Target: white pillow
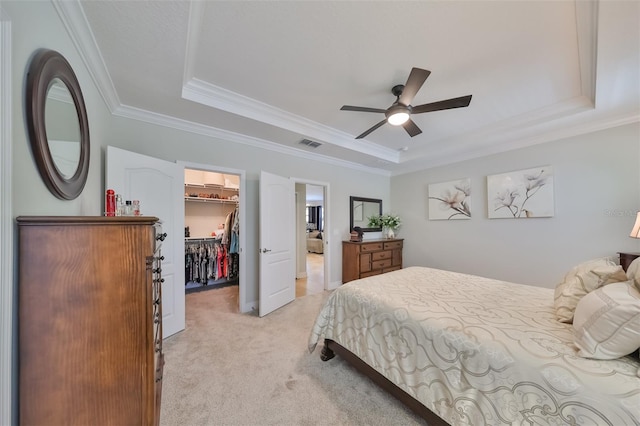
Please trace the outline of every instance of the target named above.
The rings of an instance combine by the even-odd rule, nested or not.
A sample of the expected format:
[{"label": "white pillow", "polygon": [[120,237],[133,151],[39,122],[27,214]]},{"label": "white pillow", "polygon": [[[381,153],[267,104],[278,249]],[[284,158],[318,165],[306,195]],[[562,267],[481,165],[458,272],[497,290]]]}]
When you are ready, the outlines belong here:
[{"label": "white pillow", "polygon": [[574,341],[579,350],[578,355],[585,358],[606,359],[613,359],[630,354],[640,347],[640,293],[630,281],[606,285],[588,294],[581,299],[576,308],[573,324],[575,331]]},{"label": "white pillow", "polygon": [[634,280],[635,284],[638,289],[640,289],[640,257],[634,259],[628,267],[626,273],[629,280]]},{"label": "white pillow", "polygon": [[563,281],[556,286],[554,296],[554,304],[556,316],[559,322],[572,323],[575,309],[580,299],[590,292],[607,284],[629,280],[621,266],[616,264],[609,258],[599,258],[579,264],[567,273]]}]

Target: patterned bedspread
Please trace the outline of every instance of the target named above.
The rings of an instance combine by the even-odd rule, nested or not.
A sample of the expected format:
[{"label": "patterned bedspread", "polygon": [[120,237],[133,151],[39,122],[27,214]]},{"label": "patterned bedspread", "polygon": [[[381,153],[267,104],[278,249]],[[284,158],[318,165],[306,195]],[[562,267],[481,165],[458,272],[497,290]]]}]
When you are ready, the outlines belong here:
[{"label": "patterned bedspread", "polygon": [[640,362],[630,356],[615,360],[602,361],[580,358],[573,344],[573,326],[556,321],[553,309],[553,290],[544,288],[515,284],[469,275],[421,267],[409,268],[347,283],[333,292],[318,315],[309,340],[309,350],[313,351],[322,337],[332,339],[353,353],[452,425],[567,425],[640,425]]}]

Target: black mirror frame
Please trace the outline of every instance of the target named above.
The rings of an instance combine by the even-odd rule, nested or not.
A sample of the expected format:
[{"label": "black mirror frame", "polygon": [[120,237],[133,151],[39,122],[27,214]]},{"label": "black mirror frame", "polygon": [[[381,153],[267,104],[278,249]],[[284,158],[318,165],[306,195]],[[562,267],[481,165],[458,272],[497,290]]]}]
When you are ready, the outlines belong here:
[{"label": "black mirror frame", "polygon": [[[382,215],[382,200],[380,199],[367,198],[354,196],[350,196],[350,232],[353,231],[354,215],[354,202],[364,202],[379,203],[379,215]],[[383,228],[380,227],[376,228],[361,228],[361,231],[366,232],[381,232]]]},{"label": "black mirror frame", "polygon": [[[81,90],[76,76],[67,60],[58,52],[46,49],[41,49],[36,52],[31,61],[27,75],[26,94],[26,119],[31,148],[40,174],[45,184],[52,194],[61,199],[70,200],[77,198],[85,186],[89,169],[90,147],[88,121],[87,114]],[[48,91],[52,83],[56,78],[61,80],[67,87],[73,99],[78,117],[80,133],[80,156],[78,166],[72,177],[66,179],[59,171],[52,157],[48,141],[45,122],[45,108]]]}]

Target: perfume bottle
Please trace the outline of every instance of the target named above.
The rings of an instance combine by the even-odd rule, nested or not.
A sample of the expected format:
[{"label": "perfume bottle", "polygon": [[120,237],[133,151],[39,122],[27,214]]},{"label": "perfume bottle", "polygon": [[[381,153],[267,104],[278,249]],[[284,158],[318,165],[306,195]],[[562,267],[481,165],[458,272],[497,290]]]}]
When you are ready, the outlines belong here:
[{"label": "perfume bottle", "polygon": [[120,216],[124,215],[124,206],[122,200],[122,198],[120,194],[117,194],[116,197],[116,216]]},{"label": "perfume bottle", "polygon": [[105,205],[105,216],[115,216],[116,214],[116,201],[115,194],[114,190],[110,189],[109,188],[106,192]]}]

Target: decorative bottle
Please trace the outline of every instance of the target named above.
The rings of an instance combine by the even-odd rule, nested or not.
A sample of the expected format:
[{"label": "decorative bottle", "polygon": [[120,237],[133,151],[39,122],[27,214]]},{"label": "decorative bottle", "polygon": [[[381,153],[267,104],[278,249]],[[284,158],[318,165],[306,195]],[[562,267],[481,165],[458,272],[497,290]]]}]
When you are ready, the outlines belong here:
[{"label": "decorative bottle", "polygon": [[115,216],[116,214],[116,201],[115,194],[114,190],[110,189],[109,188],[106,192],[105,205],[105,216]]},{"label": "decorative bottle", "polygon": [[116,216],[120,216],[124,215],[124,206],[122,200],[122,198],[120,194],[117,194],[116,197]]}]

